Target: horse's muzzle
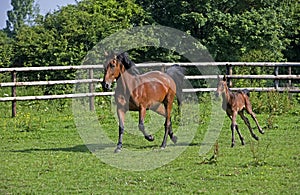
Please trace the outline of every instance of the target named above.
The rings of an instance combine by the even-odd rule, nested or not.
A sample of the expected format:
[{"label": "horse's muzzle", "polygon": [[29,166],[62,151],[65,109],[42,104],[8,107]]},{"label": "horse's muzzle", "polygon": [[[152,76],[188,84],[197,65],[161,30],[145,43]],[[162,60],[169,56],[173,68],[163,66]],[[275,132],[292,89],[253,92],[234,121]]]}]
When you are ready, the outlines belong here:
[{"label": "horse's muzzle", "polygon": [[101,84],[104,91],[105,92],[109,91],[110,89],[111,91],[111,83],[106,83],[108,82],[103,81]]},{"label": "horse's muzzle", "polygon": [[218,98],[219,97],[219,93],[217,92],[215,92],[215,97]]},{"label": "horse's muzzle", "polygon": [[215,100],[219,99],[220,95],[218,92],[215,92]]}]

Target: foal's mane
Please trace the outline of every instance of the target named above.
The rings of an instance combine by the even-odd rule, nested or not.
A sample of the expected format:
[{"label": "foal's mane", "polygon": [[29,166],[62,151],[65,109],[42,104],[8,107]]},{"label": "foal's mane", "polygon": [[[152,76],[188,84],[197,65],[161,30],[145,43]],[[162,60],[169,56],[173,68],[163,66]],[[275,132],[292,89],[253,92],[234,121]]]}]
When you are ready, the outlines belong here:
[{"label": "foal's mane", "polygon": [[133,75],[139,75],[139,72],[134,62],[129,59],[128,54],[127,52],[122,52],[124,53],[121,53],[116,56],[117,60],[121,62],[121,63],[125,68],[128,72],[129,73]]},{"label": "foal's mane", "polygon": [[247,95],[249,98],[250,96],[250,91],[247,89],[237,90],[239,91],[233,92],[228,86],[226,81],[225,83],[226,85],[229,93],[234,94],[238,94],[239,93]]}]

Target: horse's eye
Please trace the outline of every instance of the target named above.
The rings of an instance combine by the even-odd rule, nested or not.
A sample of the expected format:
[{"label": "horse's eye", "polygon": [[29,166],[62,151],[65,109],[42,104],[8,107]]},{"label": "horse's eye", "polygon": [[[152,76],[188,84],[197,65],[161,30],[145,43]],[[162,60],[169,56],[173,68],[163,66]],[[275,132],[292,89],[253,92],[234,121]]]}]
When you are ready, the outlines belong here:
[{"label": "horse's eye", "polygon": [[110,68],[115,68],[116,65],[111,63],[110,66]]}]

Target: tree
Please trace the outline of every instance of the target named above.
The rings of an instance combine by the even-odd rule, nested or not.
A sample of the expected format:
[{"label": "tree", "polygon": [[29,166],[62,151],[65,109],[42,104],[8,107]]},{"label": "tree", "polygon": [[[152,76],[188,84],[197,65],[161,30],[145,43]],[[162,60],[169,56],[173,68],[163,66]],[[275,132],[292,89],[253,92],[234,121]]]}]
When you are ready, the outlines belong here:
[{"label": "tree", "polygon": [[[51,66],[74,65],[80,65],[87,54],[99,41],[119,30],[142,24],[145,19],[145,13],[139,5],[135,4],[133,0],[83,0],[74,5],[67,5],[52,13],[49,13],[44,17],[39,18],[33,26],[25,26],[21,28],[16,32],[14,49],[15,53],[14,64],[22,66]],[[75,77],[74,71],[70,71],[50,72],[49,71],[39,72],[38,76],[34,73],[27,73],[23,79],[46,80],[59,80],[70,79]],[[64,86],[50,86],[45,88],[45,94],[62,93],[66,93],[69,89]],[[95,60],[89,62],[92,64],[100,63],[96,57]],[[21,76],[17,77],[21,80]]]},{"label": "tree", "polygon": [[14,55],[13,48],[14,40],[12,38],[8,37],[6,33],[4,31],[0,31],[0,67],[4,68],[7,67],[11,66],[11,63]]},{"label": "tree", "polygon": [[179,0],[145,0],[140,3],[146,11],[148,11],[156,22],[162,25],[173,27],[189,33],[200,40],[209,50],[216,61],[240,61],[242,57],[252,51],[262,50],[272,54],[266,61],[284,61],[288,57],[283,55],[286,48],[292,40],[290,35],[292,26],[299,26],[299,22],[296,18],[292,19],[290,10],[295,10],[295,5],[299,11],[298,0],[280,1],[282,0],[268,0],[264,1],[258,0],[217,0],[213,1],[207,0],[187,0],[183,1]]},{"label": "tree", "polygon": [[32,25],[34,21],[34,20],[39,13],[39,8],[36,3],[35,5],[33,0],[11,0],[11,4],[13,8],[13,9],[7,12],[8,19],[6,22],[6,31],[10,32],[12,35],[16,33],[19,29],[25,25]]}]

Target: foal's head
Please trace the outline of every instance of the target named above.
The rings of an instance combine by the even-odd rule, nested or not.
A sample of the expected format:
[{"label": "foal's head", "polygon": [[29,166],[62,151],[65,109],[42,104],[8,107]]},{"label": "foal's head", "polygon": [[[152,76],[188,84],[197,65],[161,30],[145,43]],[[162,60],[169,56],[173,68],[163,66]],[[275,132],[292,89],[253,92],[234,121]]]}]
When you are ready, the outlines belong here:
[{"label": "foal's head", "polygon": [[124,72],[124,68],[121,63],[117,58],[117,56],[114,56],[113,58],[108,61],[108,62],[104,67],[104,78],[102,84],[103,89],[106,90],[110,90],[111,88],[111,86],[114,81],[115,80],[119,78],[122,72],[123,70]]},{"label": "foal's head", "polygon": [[219,78],[219,75],[218,77],[219,81],[218,82],[216,93],[215,92],[216,97],[218,97],[224,93],[228,90],[226,76],[223,77],[223,79]]}]

